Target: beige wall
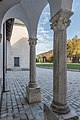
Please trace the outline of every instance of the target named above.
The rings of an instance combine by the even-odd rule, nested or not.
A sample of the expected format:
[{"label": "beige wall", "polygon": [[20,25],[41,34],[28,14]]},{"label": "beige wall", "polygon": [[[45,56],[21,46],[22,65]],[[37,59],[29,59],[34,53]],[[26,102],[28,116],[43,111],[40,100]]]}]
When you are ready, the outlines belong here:
[{"label": "beige wall", "polygon": [[10,42],[8,40],[7,43],[7,68],[12,68],[13,70],[14,66],[14,57],[20,57],[20,67],[17,68],[29,68],[29,50],[28,37],[28,33],[26,29],[26,27],[22,26],[20,26],[14,25],[12,35]]},{"label": "beige wall", "polygon": [[[14,25],[11,38],[10,42],[11,44],[12,45],[18,41],[22,38],[23,38],[23,37],[28,39],[28,32],[26,27],[24,26],[20,26],[22,25],[18,26],[20,25]],[[26,41],[28,41],[27,39]]]}]

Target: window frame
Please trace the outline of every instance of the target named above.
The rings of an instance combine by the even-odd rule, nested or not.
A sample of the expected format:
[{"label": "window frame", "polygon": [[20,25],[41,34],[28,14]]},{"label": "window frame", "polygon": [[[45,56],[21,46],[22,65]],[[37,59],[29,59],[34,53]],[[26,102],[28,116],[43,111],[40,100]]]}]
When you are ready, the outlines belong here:
[{"label": "window frame", "polygon": [[20,67],[20,57],[14,57],[14,67]]}]

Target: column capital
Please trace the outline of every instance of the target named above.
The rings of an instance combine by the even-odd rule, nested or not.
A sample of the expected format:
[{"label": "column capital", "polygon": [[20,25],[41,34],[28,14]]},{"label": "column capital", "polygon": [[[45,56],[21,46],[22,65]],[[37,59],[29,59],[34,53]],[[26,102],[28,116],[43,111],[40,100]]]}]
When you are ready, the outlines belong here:
[{"label": "column capital", "polygon": [[0,34],[0,44],[2,39],[2,34]]},{"label": "column capital", "polygon": [[69,19],[73,14],[73,12],[65,10],[63,10],[61,9],[60,11],[56,13],[56,15],[51,18],[50,21],[52,24],[51,25],[51,29],[56,30],[65,30],[70,24],[71,20]]},{"label": "column capital", "polygon": [[29,45],[32,46],[33,46],[37,44],[37,38],[29,38],[28,42],[29,40]]}]

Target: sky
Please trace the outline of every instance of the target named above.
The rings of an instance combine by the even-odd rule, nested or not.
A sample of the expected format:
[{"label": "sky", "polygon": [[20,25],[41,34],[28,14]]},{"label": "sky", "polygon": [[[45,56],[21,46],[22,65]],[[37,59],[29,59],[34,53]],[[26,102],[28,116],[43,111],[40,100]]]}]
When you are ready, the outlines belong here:
[{"label": "sky", "polygon": [[[37,39],[38,37],[37,49],[36,54],[38,54],[49,51],[49,50],[53,49],[53,32],[50,28],[50,21],[49,23],[50,17],[50,9],[48,4],[43,11],[40,17],[39,24],[38,23],[38,28]],[[72,17],[71,18],[71,23],[67,30],[67,40],[70,39],[71,39],[77,35],[79,39],[80,37],[80,0],[73,0],[73,5],[72,10],[74,13]]]}]

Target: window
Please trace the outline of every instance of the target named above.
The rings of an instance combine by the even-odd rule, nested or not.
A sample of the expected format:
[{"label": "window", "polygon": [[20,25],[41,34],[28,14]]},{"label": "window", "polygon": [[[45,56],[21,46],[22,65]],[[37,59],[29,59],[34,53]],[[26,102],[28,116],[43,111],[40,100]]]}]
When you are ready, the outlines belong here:
[{"label": "window", "polygon": [[18,57],[14,57],[14,67],[20,67],[20,58]]}]

